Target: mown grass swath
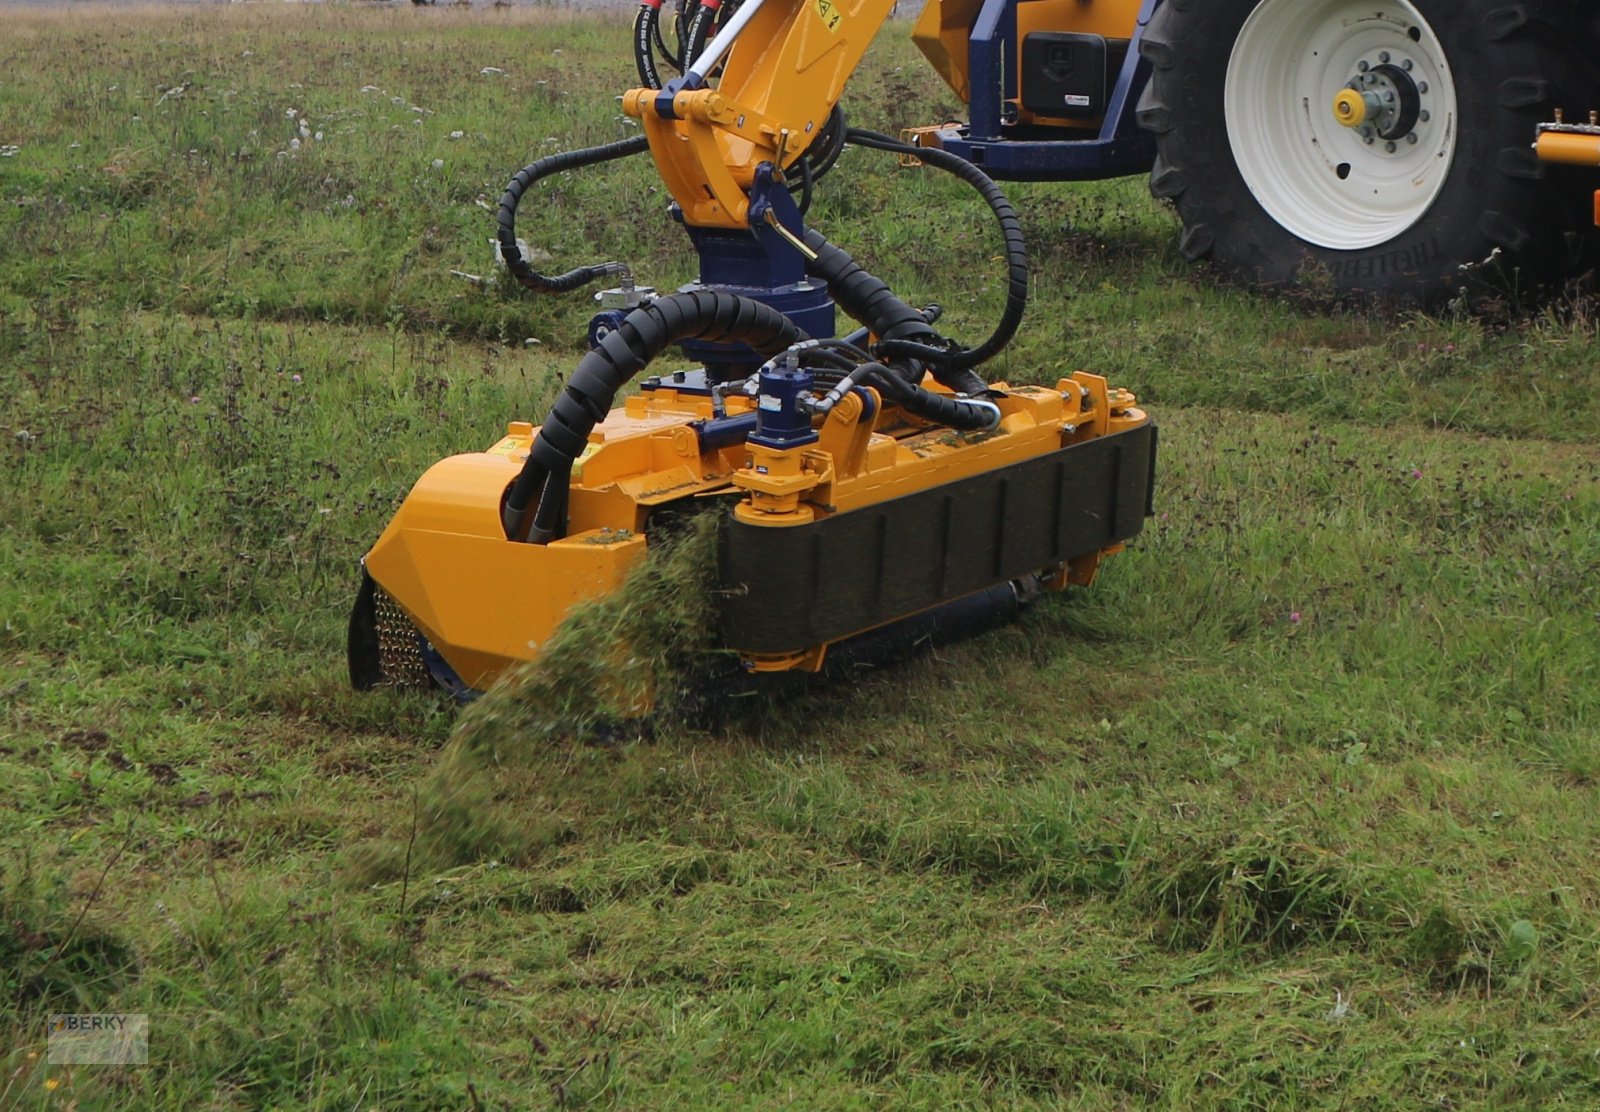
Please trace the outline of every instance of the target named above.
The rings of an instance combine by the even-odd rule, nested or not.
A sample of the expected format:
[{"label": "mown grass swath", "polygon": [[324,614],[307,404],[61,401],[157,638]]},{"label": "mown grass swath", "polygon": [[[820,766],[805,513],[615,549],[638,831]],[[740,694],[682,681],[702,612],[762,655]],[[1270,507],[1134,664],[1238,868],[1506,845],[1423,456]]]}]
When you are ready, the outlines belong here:
[{"label": "mown grass swath", "polygon": [[[538,419],[580,351],[586,300],[536,301],[450,275],[489,273],[490,204],[510,172],[542,152],[624,135],[612,97],[631,81],[624,24],[557,13],[298,7],[12,14],[0,53],[0,302],[0,769],[0,1104],[28,1107],[675,1106],[1370,1107],[1595,1105],[1596,1041],[1600,555],[1594,305],[1581,291],[1553,306],[1392,317],[1235,291],[1180,265],[1170,220],[1137,183],[1013,188],[1037,260],[1036,303],[1022,336],[992,373],[1020,383],[1092,369],[1138,391],[1164,428],[1158,517],[1092,590],[1039,604],[1017,627],[818,693],[593,745],[553,727],[549,701],[636,671],[618,653],[643,652],[658,683],[701,645],[694,567],[657,566],[646,609],[598,611],[575,630],[568,663],[466,715],[428,697],[346,692],[341,642],[358,557],[429,462],[492,442],[508,419]],[[979,205],[949,183],[855,150],[821,186],[813,220],[964,339],[986,332],[1004,293]],[[688,279],[691,263],[646,160],[555,181],[523,206],[524,235],[561,262],[620,257],[658,287]],[[941,119],[955,109],[891,24],[846,100],[854,121],[882,129]],[[152,1064],[138,1069],[46,1067],[43,1016],[57,1010],[149,1012]]]}]

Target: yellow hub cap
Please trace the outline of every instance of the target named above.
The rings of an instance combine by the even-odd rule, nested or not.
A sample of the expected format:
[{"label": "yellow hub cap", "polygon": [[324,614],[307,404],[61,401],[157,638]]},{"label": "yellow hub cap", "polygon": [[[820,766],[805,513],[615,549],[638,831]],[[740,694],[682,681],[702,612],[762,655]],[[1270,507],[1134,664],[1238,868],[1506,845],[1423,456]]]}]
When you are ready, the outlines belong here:
[{"label": "yellow hub cap", "polygon": [[1351,129],[1359,127],[1366,121],[1368,114],[1367,104],[1362,94],[1352,89],[1342,89],[1335,97],[1333,104],[1333,114],[1338,123]]}]

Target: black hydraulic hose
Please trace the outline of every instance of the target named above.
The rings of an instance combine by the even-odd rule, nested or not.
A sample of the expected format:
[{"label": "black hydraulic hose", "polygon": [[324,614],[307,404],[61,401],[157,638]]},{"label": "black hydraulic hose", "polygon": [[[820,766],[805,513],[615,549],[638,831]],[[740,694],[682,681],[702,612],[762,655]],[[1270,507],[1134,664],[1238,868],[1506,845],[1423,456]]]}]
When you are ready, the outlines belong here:
[{"label": "black hydraulic hose", "polygon": [[555,481],[553,487],[548,481],[534,511],[534,519],[530,532],[530,539],[542,543],[554,538],[564,530],[570,496],[570,467],[552,477]]},{"label": "black hydraulic hose", "polygon": [[641,82],[646,88],[659,89],[663,85],[655,62],[653,40],[659,41],[659,3],[640,3],[633,25],[633,42],[636,67]]},{"label": "black hydraulic hose", "polygon": [[[804,241],[817,257],[807,262],[808,273],[824,282],[837,305],[853,318],[866,325],[878,339],[878,348],[887,351],[890,343],[911,345],[919,349],[943,353],[947,349],[931,345],[944,343],[943,338],[928,322],[924,314],[896,296],[886,283],[867,272],[844,250],[831,243],[816,229],[806,229]],[[971,369],[931,362],[936,380],[959,393],[978,393],[987,389],[986,383]],[[921,378],[920,367],[909,364],[900,369],[907,380],[913,382]]]},{"label": "black hydraulic hose", "polygon": [[846,338],[827,338],[818,341],[818,347],[834,352],[840,353],[858,363],[864,363],[872,361],[872,356],[857,344]]},{"label": "black hydraulic hose", "polygon": [[526,539],[541,542],[555,535],[564,516],[566,489],[572,465],[587,444],[589,434],[610,409],[620,388],[667,347],[687,339],[747,344],[763,356],[773,356],[806,338],[803,332],[777,310],[750,299],[712,290],[698,290],[659,298],[636,309],[582,358],[543,424],[525,464],[511,488],[501,515],[506,534],[512,540],[522,539],[528,511],[537,498],[534,527]]},{"label": "black hydraulic hose", "polygon": [[615,261],[579,267],[557,276],[546,276],[534,270],[517,245],[515,221],[518,206],[525,191],[535,182],[554,173],[593,165],[643,152],[648,149],[648,139],[641,135],[599,146],[550,155],[525,167],[512,178],[501,197],[497,214],[497,239],[501,255],[510,273],[523,286],[541,293],[559,293],[571,291],[602,277],[626,273],[627,266]]},{"label": "black hydraulic hose", "polygon": [[976,347],[964,349],[938,348],[915,340],[884,336],[880,350],[886,354],[923,360],[938,366],[971,368],[992,358],[1010,342],[1023,318],[1028,298],[1028,258],[1019,220],[1014,209],[997,184],[972,163],[939,148],[915,146],[878,133],[852,127],[847,134],[848,141],[861,146],[915,157],[927,164],[954,174],[977,190],[992,210],[1000,225],[1005,243],[1005,255],[1008,271],[1006,304],[1000,321],[987,339]]},{"label": "black hydraulic hose", "polygon": [[830,171],[844,150],[848,126],[841,105],[836,103],[824,125],[823,132],[811,151],[806,156],[811,163],[814,176],[818,181]]},{"label": "black hydraulic hose", "polygon": [[886,283],[867,272],[843,249],[831,243],[815,228],[805,229],[804,241],[816,257],[806,262],[807,272],[824,282],[834,300],[848,315],[866,325],[881,340],[915,340],[933,343],[939,340],[939,335],[926,321],[921,313],[896,296]]},{"label": "black hydraulic hose", "polygon": [[953,429],[967,431],[994,428],[1000,421],[1000,411],[993,401],[944,396],[907,382],[898,373],[881,363],[864,364],[857,376],[857,381],[876,387],[889,401],[916,416]]},{"label": "black hydraulic hose", "polygon": [[698,5],[698,0],[678,0],[674,14],[673,24],[676,50],[671,56],[676,69],[681,73],[685,72],[688,64],[686,49],[688,38],[687,30],[689,21]]},{"label": "black hydraulic hose", "polygon": [[658,13],[652,29],[652,36],[657,50],[660,54],[675,71],[681,73],[676,64],[678,52],[668,47],[660,31],[661,21]]},{"label": "black hydraulic hose", "polygon": [[681,68],[679,65],[678,52],[668,47],[661,33],[661,11],[658,5],[657,14],[652,23],[652,37],[657,51],[669,64],[681,72]]},{"label": "black hydraulic hose", "polygon": [[809,159],[802,157],[797,160],[800,169],[801,185],[801,194],[796,204],[797,209],[802,218],[808,211],[813,199],[815,182],[813,169]]},{"label": "black hydraulic hose", "polygon": [[708,41],[714,32],[718,9],[702,2],[697,6],[689,25],[688,33],[683,55],[685,68],[692,64],[704,50]]}]

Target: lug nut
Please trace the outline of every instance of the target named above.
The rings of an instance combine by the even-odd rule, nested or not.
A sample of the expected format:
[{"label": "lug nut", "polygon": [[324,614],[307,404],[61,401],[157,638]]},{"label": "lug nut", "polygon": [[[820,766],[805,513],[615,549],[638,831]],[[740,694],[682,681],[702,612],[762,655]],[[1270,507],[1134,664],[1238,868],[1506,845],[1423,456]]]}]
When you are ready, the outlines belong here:
[{"label": "lug nut", "polygon": [[1418,88],[1419,94],[1425,94],[1429,92],[1429,86],[1427,82],[1420,82]]},{"label": "lug nut", "polygon": [[1419,141],[1416,133],[1412,132],[1407,135],[1406,140],[1409,144],[1415,144]]},{"label": "lug nut", "polygon": [[1375,142],[1375,137],[1370,134],[1364,135],[1364,142],[1368,145],[1373,145]]},{"label": "lug nut", "polygon": [[1358,72],[1365,73],[1370,69],[1369,63],[1362,59],[1357,66]]},{"label": "lug nut", "polygon": [[1397,143],[1390,141],[1385,144],[1385,149],[1387,153],[1395,153],[1397,149]]},{"label": "lug nut", "polygon": [[1405,71],[1410,72],[1413,68],[1414,63],[1409,58],[1402,61],[1401,68]]},{"label": "lug nut", "polygon": [[1431,118],[1431,113],[1425,109],[1419,112],[1419,122],[1428,122]]},{"label": "lug nut", "polygon": [[1378,55],[1380,63],[1388,63],[1391,59],[1390,52],[1384,51]]}]

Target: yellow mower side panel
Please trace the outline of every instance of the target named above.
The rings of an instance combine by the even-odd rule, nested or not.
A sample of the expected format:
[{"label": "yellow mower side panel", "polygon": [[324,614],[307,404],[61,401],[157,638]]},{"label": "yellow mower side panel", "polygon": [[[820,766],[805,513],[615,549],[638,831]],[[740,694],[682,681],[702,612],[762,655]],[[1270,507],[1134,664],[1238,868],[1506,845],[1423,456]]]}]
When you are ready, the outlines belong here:
[{"label": "yellow mower side panel", "polygon": [[423,476],[365,560],[368,571],[392,597],[403,601],[405,612],[463,680],[472,687],[486,689],[511,661],[531,659],[576,604],[613,591],[645,550],[645,537],[629,530],[591,529],[544,546],[507,543],[499,520],[501,494],[516,475],[520,463],[507,455],[490,452],[453,456],[435,465]]}]

